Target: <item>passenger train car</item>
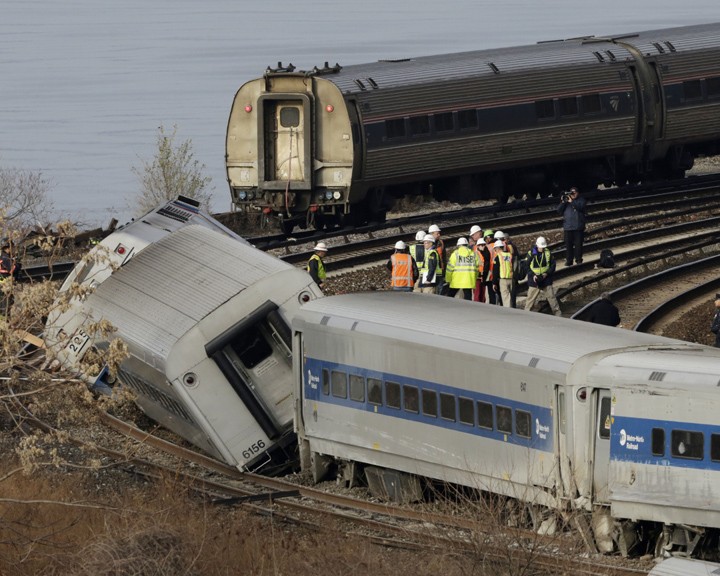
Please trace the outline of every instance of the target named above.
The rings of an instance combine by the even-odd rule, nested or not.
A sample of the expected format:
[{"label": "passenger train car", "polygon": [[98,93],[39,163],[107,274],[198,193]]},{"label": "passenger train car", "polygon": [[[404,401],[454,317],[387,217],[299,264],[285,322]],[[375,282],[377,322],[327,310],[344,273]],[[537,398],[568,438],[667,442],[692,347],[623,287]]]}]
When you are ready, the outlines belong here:
[{"label": "passenger train car", "polygon": [[298,71],[291,65],[268,68],[263,77],[245,83],[236,93],[228,121],[226,144],[227,177],[234,206],[278,217],[284,229],[382,218],[395,196],[432,193],[436,198],[463,202],[484,198],[506,199],[511,195],[536,194],[547,195],[570,186],[592,187],[682,176],[698,156],[720,153],[720,22],[616,36],[577,38],[519,47],[390,60],[344,67],[337,65]]},{"label": "passenger train car", "polygon": [[377,495],[407,501],[421,497],[423,485],[419,478],[465,486],[510,497],[528,505],[547,507],[571,519],[586,518],[599,551],[636,551],[651,541],[658,555],[690,554],[708,546],[717,552],[720,523],[720,350],[665,338],[544,315],[450,299],[387,292],[326,297],[299,308],[293,319],[293,343],[297,401],[295,419],[303,468],[320,480],[331,472],[348,481],[364,480]]},{"label": "passenger train car", "polygon": [[[45,336],[49,351],[67,371],[81,372],[90,385],[101,385],[96,375],[83,372],[83,358],[91,347],[105,348],[110,338],[122,338],[130,355],[120,366],[118,381],[135,393],[138,405],[147,415],[215,457],[241,469],[278,473],[297,458],[293,421],[290,321],[297,310],[305,303],[323,295],[306,272],[258,250],[204,214],[202,225],[194,216],[180,225],[172,225],[173,217],[155,213],[103,240],[103,244],[121,261],[119,266],[95,265],[91,257],[77,267],[74,282],[91,283],[92,291],[71,300],[69,308],[60,308],[47,321]],[[116,331],[108,336],[92,328],[102,320],[111,323]]]}]

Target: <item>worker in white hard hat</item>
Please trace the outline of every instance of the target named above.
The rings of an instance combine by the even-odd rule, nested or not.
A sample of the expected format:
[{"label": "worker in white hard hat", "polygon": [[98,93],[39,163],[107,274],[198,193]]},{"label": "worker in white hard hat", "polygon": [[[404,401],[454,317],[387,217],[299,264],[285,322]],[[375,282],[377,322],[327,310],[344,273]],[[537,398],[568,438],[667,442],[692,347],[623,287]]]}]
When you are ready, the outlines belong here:
[{"label": "worker in white hard hat", "polygon": [[469,248],[467,239],[462,237],[457,240],[457,247],[449,257],[445,274],[445,279],[449,287],[447,294],[450,297],[455,297],[458,291],[462,290],[463,298],[470,301],[472,297],[472,291],[476,286],[478,271],[478,259],[476,254]]},{"label": "worker in white hard hat", "polygon": [[547,240],[542,236],[537,238],[536,242],[532,249],[528,252],[526,259],[526,265],[528,269],[528,292],[525,307],[526,311],[532,310],[541,293],[546,297],[554,314],[558,317],[562,315],[559,303],[556,296],[554,288],[552,284],[556,266],[556,262],[547,246]]},{"label": "worker in white hard hat", "polygon": [[520,253],[508,234],[501,231],[496,231],[494,237],[496,240],[500,240],[503,242],[505,251],[510,253],[512,257],[513,280],[510,289],[511,298],[510,307],[516,308],[516,300],[518,288],[518,282],[521,276],[524,276],[520,269],[520,265],[521,257]]},{"label": "worker in white hard hat", "polygon": [[511,293],[514,273],[513,266],[513,254],[507,250],[506,246],[502,239],[497,239],[494,244],[494,261],[493,268],[494,272],[493,289],[496,293],[500,295],[500,300],[504,307],[511,307],[512,302]]},{"label": "worker in white hard hat", "polygon": [[312,278],[321,289],[325,288],[326,272],[323,259],[329,249],[324,242],[318,242],[313,249],[314,253],[308,261],[306,268]]},{"label": "worker in white hard hat", "polygon": [[439,269],[439,260],[438,255],[434,247],[434,237],[430,234],[426,234],[423,239],[424,257],[422,263],[418,264],[420,277],[417,284],[418,291],[423,294],[435,294],[437,287],[437,273]]},{"label": "worker in white hard hat", "polygon": [[391,256],[387,263],[387,267],[391,274],[391,289],[397,291],[412,292],[415,284],[418,278],[418,269],[416,263],[409,253],[407,246],[402,240],[395,242],[395,251]]},{"label": "worker in white hard hat", "polygon": [[447,255],[443,239],[441,237],[441,229],[436,225],[434,224],[429,227],[428,232],[430,234],[434,237],[435,243],[435,249],[438,255],[440,267],[438,274],[437,294],[445,294],[447,291],[447,285],[444,278],[447,261]]},{"label": "worker in white hard hat", "polygon": [[475,288],[472,295],[472,300],[476,302],[486,303],[486,285],[489,271],[491,266],[489,261],[490,259],[490,254],[484,238],[480,236],[473,247],[473,250],[477,256],[478,260],[478,275]]},{"label": "worker in white hard hat", "polygon": [[[416,264],[419,270],[424,258],[424,245],[423,241],[426,234],[424,231],[421,230],[416,232],[415,238],[415,242],[409,246],[409,252]],[[418,288],[417,281],[415,287]]]},{"label": "worker in white hard hat", "polygon": [[468,242],[469,247],[473,248],[477,243],[478,239],[483,237],[481,227],[477,225],[474,225],[470,228]]}]

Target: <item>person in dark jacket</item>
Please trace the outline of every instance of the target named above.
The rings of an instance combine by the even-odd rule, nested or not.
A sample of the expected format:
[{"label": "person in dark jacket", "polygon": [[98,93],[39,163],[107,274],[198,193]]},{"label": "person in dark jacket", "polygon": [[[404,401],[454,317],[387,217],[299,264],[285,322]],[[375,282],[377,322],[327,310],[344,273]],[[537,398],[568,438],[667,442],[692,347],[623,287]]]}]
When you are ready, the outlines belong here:
[{"label": "person in dark jacket", "polygon": [[575,261],[578,265],[582,263],[583,247],[584,236],[586,217],[586,199],[580,196],[579,188],[572,187],[567,194],[563,194],[561,202],[557,208],[558,213],[563,216],[563,223],[564,239],[566,250],[566,266],[572,266]]},{"label": "person in dark jacket", "polygon": [[604,292],[601,296],[599,300],[594,303],[588,310],[588,316],[587,320],[590,322],[610,326],[618,326],[620,323],[620,317],[618,309],[612,301],[610,293]]},{"label": "person in dark jacket", "polygon": [[716,308],[716,312],[714,316],[712,324],[710,329],[712,333],[714,333],[716,338],[714,346],[720,348],[720,293],[716,293],[714,304]]}]

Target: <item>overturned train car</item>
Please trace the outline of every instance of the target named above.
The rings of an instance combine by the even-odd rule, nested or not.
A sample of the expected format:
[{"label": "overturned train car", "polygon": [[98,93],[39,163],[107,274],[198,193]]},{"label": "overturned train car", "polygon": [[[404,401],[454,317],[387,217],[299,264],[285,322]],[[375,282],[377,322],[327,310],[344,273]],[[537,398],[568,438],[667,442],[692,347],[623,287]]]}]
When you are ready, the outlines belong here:
[{"label": "overturned train car", "polygon": [[[293,428],[290,322],[295,311],[304,303],[322,295],[307,273],[256,249],[229,233],[190,223],[161,236],[111,272],[87,296],[73,300],[69,310],[49,318],[45,337],[64,367],[82,372],[82,359],[87,348],[107,346],[107,341],[94,335],[90,325],[105,319],[117,329],[113,336],[123,339],[130,355],[120,366],[118,381],[136,394],[139,407],[150,417],[222,461],[242,469],[278,473],[295,459],[296,443]],[[117,244],[111,236],[104,240],[110,247]],[[84,374],[89,384],[101,384]],[[138,227],[137,233],[145,233],[147,227]]]},{"label": "overturned train car", "polygon": [[682,177],[696,157],[720,152],[720,23],[605,37],[585,37],[526,46],[393,60],[344,67],[337,65],[303,71],[290,66],[268,69],[263,77],[245,83],[235,95],[227,127],[226,166],[232,201],[240,209],[260,210],[279,219],[283,228],[344,224],[382,218],[396,196],[429,194],[458,202],[532,194],[548,195],[571,185],[589,187]]}]

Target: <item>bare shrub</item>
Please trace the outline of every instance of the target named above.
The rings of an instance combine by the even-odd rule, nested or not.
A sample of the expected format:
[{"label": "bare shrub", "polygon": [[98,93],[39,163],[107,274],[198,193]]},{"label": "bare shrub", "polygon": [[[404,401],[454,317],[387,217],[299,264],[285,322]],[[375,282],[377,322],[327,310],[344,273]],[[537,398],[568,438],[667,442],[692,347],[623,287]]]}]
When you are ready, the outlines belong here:
[{"label": "bare shrub", "polygon": [[136,214],[140,216],[162,203],[181,195],[196,199],[204,209],[209,210],[211,191],[208,187],[213,179],[204,175],[205,165],[195,159],[191,140],[185,140],[176,144],[177,130],[176,124],[169,134],[162,125],[158,128],[157,149],[153,160],[149,162],[141,159],[141,167],[132,167],[132,172],[140,179],[140,195],[131,202]]}]

